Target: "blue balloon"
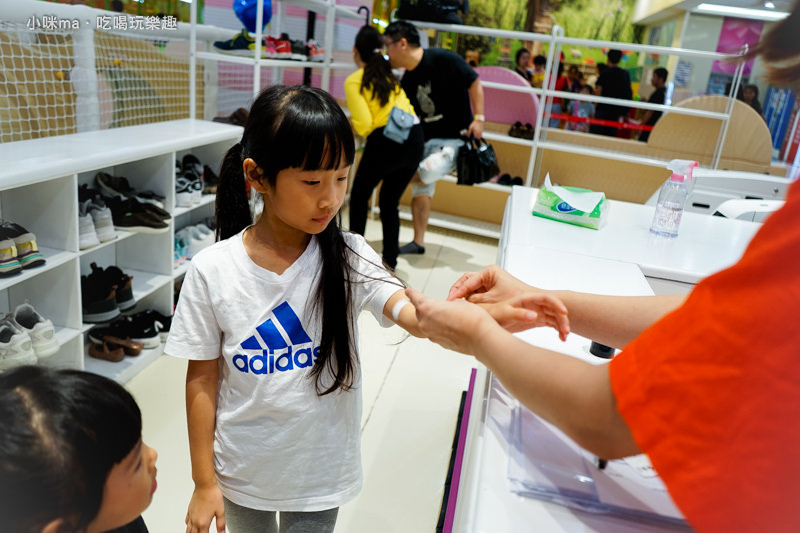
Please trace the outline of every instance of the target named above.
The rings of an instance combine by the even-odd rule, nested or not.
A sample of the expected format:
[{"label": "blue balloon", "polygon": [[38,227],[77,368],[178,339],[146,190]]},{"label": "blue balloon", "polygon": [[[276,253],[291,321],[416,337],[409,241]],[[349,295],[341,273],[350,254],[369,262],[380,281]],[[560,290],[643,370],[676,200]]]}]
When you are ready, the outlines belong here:
[{"label": "blue balloon", "polygon": [[[257,5],[257,0],[234,0],[233,5],[233,9],[236,15],[248,31],[252,33],[256,33]],[[263,24],[262,28],[268,24],[271,19],[272,14],[271,5],[271,0],[263,0]]]}]

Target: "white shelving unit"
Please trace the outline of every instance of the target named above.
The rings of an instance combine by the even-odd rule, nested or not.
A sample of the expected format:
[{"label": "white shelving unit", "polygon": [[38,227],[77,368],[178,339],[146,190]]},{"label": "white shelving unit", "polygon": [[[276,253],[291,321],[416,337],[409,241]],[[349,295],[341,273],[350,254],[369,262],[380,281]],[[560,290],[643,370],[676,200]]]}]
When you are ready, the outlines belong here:
[{"label": "white shelving unit", "polygon": [[[332,48],[334,44],[334,24],[337,17],[364,21],[364,16],[353,7],[337,5],[335,0],[279,0],[277,17],[279,34],[284,4],[290,4],[325,16],[324,35],[321,41],[324,52],[323,60],[319,62],[263,58],[261,47],[256,45],[252,56],[235,56],[213,51],[190,53],[190,75],[193,80],[196,74],[196,59],[209,61],[249,65],[253,65],[253,96],[256,97],[261,90],[261,67],[288,68],[310,68],[322,70],[321,89],[329,90],[331,69],[355,70],[353,63],[337,63],[332,61]],[[190,51],[196,50],[197,20],[197,4],[192,2],[191,10]],[[263,20],[263,4],[258,1],[255,41],[261,44],[263,35],[259,21]],[[195,116],[196,94],[196,83],[190,83],[190,116]]]},{"label": "white shelving unit", "polygon": [[[174,267],[173,245],[175,231],[186,225],[198,223],[214,213],[214,196],[204,196],[200,204],[187,208],[175,208],[174,179],[175,160],[190,152],[217,171],[227,149],[241,138],[242,127],[186,119],[151,124],[0,144],[0,159],[5,163],[0,172],[0,217],[20,224],[35,234],[46,264],[0,280],[0,311],[8,312],[27,300],[45,317],[53,321],[61,348],[55,355],[41,362],[46,365],[91,370],[124,383],[161,354],[161,346],[115,363],[89,358],[85,333],[94,324],[83,324],[80,277],[89,273],[92,261],[103,267],[116,265],[133,278],[133,290],[137,303],[132,312],[151,308],[167,315],[172,314],[174,281],[185,273],[187,266]],[[119,231],[115,240],[84,250],[78,248],[78,186],[93,183],[97,171],[126,177],[134,190],[151,190],[166,197],[165,207],[172,215],[169,231],[158,234]]]}]

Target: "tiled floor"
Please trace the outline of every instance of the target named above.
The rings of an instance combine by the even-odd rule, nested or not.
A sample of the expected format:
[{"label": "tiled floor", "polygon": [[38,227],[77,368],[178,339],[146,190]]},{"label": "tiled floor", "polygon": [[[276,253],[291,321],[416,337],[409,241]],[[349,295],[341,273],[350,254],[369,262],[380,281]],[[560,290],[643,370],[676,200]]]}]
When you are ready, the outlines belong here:
[{"label": "tiled floor", "polygon": [[[364,468],[364,485],[359,497],[341,508],[336,529],[337,533],[410,533],[434,531],[439,514],[461,394],[466,389],[473,362],[471,358],[448,351],[426,340],[409,337],[399,328],[382,329],[370,314],[363,314],[359,320],[360,340],[363,374],[364,410],[362,424],[362,461]],[[162,356],[127,384],[143,410],[144,440],[158,451],[159,487],[152,504],[144,515],[151,533],[168,533],[185,531],[184,519],[192,488],[183,392],[186,362]],[[496,261],[497,244],[495,240],[432,228],[426,237],[426,254],[419,256],[400,256],[397,272],[408,284],[430,296],[444,298],[451,284],[462,272],[479,269]],[[381,236],[379,222],[369,221],[366,238],[379,250]],[[409,241],[412,234],[410,226],[404,222],[401,231],[401,244]]]}]

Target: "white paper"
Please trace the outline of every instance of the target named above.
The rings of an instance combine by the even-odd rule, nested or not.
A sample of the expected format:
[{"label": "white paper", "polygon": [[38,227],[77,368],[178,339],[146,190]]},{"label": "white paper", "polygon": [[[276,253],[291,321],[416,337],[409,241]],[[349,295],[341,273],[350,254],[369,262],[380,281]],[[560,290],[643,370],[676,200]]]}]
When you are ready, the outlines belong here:
[{"label": "white paper", "polygon": [[549,173],[547,173],[543,188],[549,190],[561,198],[565,202],[576,209],[590,214],[604,197],[604,193],[600,192],[573,192],[559,186],[553,186],[550,180]]}]

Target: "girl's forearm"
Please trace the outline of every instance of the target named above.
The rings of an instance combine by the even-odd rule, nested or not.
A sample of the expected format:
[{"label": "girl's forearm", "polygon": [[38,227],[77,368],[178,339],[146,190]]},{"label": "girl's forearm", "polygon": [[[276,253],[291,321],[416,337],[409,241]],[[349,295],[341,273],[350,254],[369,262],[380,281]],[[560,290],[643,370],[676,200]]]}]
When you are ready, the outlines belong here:
[{"label": "girl's forearm", "polygon": [[197,487],[204,487],[216,484],[213,460],[213,447],[217,396],[219,372],[217,359],[210,361],[190,361],[187,372],[186,385],[186,404],[190,451],[193,481]]}]

